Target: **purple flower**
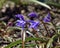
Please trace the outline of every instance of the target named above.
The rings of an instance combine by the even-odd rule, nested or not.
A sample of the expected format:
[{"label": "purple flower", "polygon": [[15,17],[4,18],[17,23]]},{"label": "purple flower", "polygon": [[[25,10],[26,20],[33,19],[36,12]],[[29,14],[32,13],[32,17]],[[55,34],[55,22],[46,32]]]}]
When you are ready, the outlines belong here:
[{"label": "purple flower", "polygon": [[29,28],[32,28],[37,29],[37,28],[39,24],[39,22],[38,21],[34,22],[36,21],[31,21],[30,19],[30,22],[29,20],[30,24]]},{"label": "purple flower", "polygon": [[35,12],[32,12],[28,14],[28,16],[33,17],[37,17],[39,15]]},{"label": "purple flower", "polygon": [[51,16],[49,12],[46,17],[45,15],[45,18],[42,20],[45,22],[50,22],[51,21],[51,17],[49,16]]},{"label": "purple flower", "polygon": [[16,22],[16,26],[24,28],[26,23],[25,21],[21,20],[17,20]]},{"label": "purple flower", "polygon": [[15,15],[17,19],[18,17],[20,20],[24,20],[24,18],[22,14],[19,14]]}]

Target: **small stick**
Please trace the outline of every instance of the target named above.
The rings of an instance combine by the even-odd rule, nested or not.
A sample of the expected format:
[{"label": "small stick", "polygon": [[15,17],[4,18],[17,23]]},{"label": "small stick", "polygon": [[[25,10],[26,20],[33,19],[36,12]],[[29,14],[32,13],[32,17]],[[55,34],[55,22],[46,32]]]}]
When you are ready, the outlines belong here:
[{"label": "small stick", "polygon": [[48,31],[43,21],[40,22],[42,22],[47,33],[48,35]]},{"label": "small stick", "polygon": [[23,29],[22,34],[22,48],[25,48],[25,33]]}]

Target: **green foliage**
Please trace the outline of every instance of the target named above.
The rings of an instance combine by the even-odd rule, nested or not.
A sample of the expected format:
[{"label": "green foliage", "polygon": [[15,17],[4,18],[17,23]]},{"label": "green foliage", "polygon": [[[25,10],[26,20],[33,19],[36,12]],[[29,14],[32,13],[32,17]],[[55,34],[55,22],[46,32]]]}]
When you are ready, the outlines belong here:
[{"label": "green foliage", "polygon": [[0,9],[2,7],[7,0],[0,0]]},{"label": "green foliage", "polygon": [[[29,2],[36,3],[41,5],[49,9],[51,9],[49,6],[44,3],[40,2],[36,0],[30,0],[27,2],[27,0],[25,1],[23,0],[22,4],[23,3],[24,3],[28,2],[26,3],[29,4]],[[21,0],[9,0],[11,1],[17,3],[15,4],[20,4]],[[6,0],[1,0],[0,3],[0,8],[1,8]]]},{"label": "green foliage", "polygon": [[43,6],[49,9],[50,11],[51,9],[51,7],[44,3],[40,2],[36,0],[32,0],[30,1],[41,5],[42,6]]},{"label": "green foliage", "polygon": [[20,4],[20,0],[9,0],[17,4]]},{"label": "green foliage", "polygon": [[[34,38],[32,37],[26,38],[25,42],[32,41],[37,41],[38,40],[43,42],[47,42],[48,41],[47,46],[46,44],[46,48],[52,47],[51,46],[52,44],[55,40],[56,39],[60,36],[60,34],[54,34],[56,35],[52,36],[51,40],[50,38],[49,41],[44,39],[42,38]],[[22,40],[18,40],[16,41],[11,43],[7,46],[4,48],[10,48],[17,45],[18,44],[20,44],[21,46]],[[37,44],[30,44],[28,45],[24,45],[27,46],[31,46],[32,47],[36,45]]]},{"label": "green foliage", "polygon": [[51,6],[54,6],[60,8],[60,4],[52,2],[47,2],[45,3]]},{"label": "green foliage", "polygon": [[60,46],[56,46],[55,48],[60,48]]},{"label": "green foliage", "polygon": [[46,48],[50,48],[52,44],[55,40],[56,39],[60,36],[60,34],[56,34],[52,36],[52,37],[48,42]]},{"label": "green foliage", "polygon": [[[29,37],[30,38],[26,38],[25,42],[30,41],[37,41],[38,40],[43,42],[47,42],[48,41],[41,38],[37,38]],[[22,40],[18,40],[16,41],[11,43],[7,46],[4,48],[10,48],[17,45],[17,44],[21,44],[22,42]],[[35,46],[33,44],[29,46]]]},{"label": "green foliage", "polygon": [[10,0],[16,3],[17,4],[18,4],[22,1],[22,4],[29,4],[31,1],[31,3],[35,3],[40,4],[40,5],[45,7],[49,9],[51,9],[48,5],[39,1],[36,0]]}]

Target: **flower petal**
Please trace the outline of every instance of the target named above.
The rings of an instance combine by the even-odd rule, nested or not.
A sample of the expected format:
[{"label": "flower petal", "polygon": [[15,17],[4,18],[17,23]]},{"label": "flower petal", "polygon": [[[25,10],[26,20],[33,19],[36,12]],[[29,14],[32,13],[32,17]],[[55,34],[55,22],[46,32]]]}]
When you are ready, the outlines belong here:
[{"label": "flower petal", "polygon": [[28,14],[28,16],[33,17],[37,17],[39,15],[35,12],[32,12]]},{"label": "flower petal", "polygon": [[16,22],[16,26],[18,26],[24,28],[26,23],[25,21],[21,20],[17,20]]},{"label": "flower petal", "polygon": [[37,29],[37,28],[39,24],[39,22],[30,22],[30,24],[29,28],[32,28]]},{"label": "flower petal", "polygon": [[45,18],[42,20],[45,22],[50,22],[51,21],[51,17],[49,16],[51,16],[49,12],[46,17],[45,15]]},{"label": "flower petal", "polygon": [[19,14],[15,15],[17,19],[18,17],[20,20],[24,20],[24,18],[22,14]]}]

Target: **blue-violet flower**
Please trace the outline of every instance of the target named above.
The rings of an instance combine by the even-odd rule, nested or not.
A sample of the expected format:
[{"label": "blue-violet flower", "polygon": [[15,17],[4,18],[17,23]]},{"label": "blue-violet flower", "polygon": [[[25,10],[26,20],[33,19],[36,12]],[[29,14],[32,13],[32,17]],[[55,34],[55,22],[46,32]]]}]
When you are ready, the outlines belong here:
[{"label": "blue-violet flower", "polygon": [[27,15],[30,17],[37,17],[39,15],[35,12],[32,12]]},{"label": "blue-violet flower", "polygon": [[22,14],[19,14],[15,15],[17,19],[18,17],[20,20],[24,20],[24,18]]},{"label": "blue-violet flower", "polygon": [[37,29],[37,28],[39,24],[39,22],[38,21],[34,22],[36,21],[30,21],[29,20],[30,24],[29,28],[32,28]]},{"label": "blue-violet flower", "polygon": [[25,21],[21,20],[17,20],[16,22],[16,26],[24,28],[26,23]]},{"label": "blue-violet flower", "polygon": [[43,19],[44,23],[45,21],[46,23],[51,21],[51,16],[49,12],[46,17],[45,15],[45,18]]}]

